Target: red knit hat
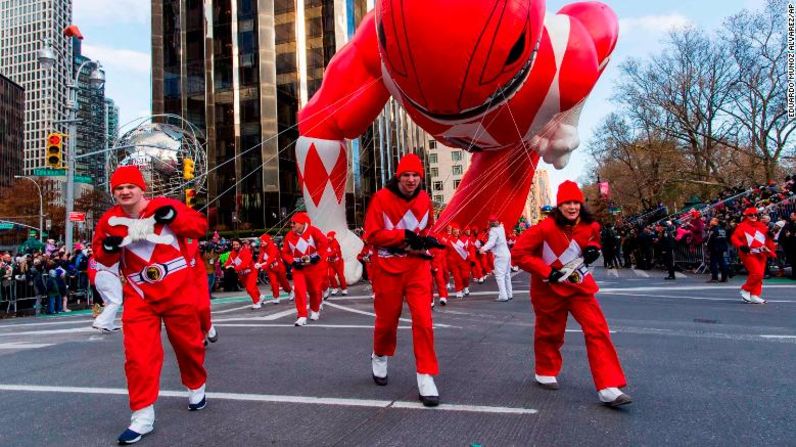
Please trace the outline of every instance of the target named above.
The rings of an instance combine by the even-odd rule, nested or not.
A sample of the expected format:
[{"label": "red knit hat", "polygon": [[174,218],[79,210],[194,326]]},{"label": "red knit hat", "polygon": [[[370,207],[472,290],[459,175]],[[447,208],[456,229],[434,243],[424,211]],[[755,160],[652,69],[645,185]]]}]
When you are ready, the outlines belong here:
[{"label": "red knit hat", "polygon": [[310,224],[311,222],[310,218],[306,212],[297,212],[292,216],[291,221],[296,223],[303,224]]},{"label": "red knit hat", "polygon": [[418,174],[421,178],[424,178],[424,172],[422,162],[420,158],[414,153],[409,153],[401,158],[398,165],[396,173],[396,177],[400,177],[403,173],[408,172],[414,172]]},{"label": "red knit hat", "polygon": [[743,213],[744,216],[757,215],[760,213],[756,207],[748,207]]},{"label": "red knit hat", "polygon": [[327,238],[334,238],[336,236],[336,232],[334,231],[329,231],[327,234]]},{"label": "red knit hat", "polygon": [[119,166],[114,172],[111,177],[111,191],[121,185],[130,184],[137,186],[146,192],[146,183],[142,174],[137,166],[133,165],[129,165],[127,166]]},{"label": "red knit hat", "polygon": [[562,183],[559,187],[557,194],[557,206],[561,206],[563,204],[567,202],[578,202],[582,204],[584,203],[584,196],[582,192],[576,183],[572,181],[567,180]]},{"label": "red knit hat", "polygon": [[270,241],[272,239],[269,234],[265,233],[260,236],[260,240],[264,242]]}]

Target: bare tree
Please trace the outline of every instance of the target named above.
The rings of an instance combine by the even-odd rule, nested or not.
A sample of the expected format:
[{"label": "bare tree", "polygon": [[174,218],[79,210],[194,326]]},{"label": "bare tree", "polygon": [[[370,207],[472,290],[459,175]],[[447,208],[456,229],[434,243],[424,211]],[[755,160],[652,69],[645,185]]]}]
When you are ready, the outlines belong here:
[{"label": "bare tree", "polygon": [[787,42],[786,29],[783,18],[787,5],[786,0],[768,0],[766,6],[760,11],[752,12],[745,10],[727,19],[719,35],[727,49],[727,60],[733,63],[733,80],[730,86],[728,100],[721,105],[721,110],[729,116],[736,129],[736,143],[724,142],[762,164],[765,180],[769,181],[775,177],[780,159],[783,155],[793,154],[794,149],[789,140],[796,126],[796,120],[788,118],[786,99],[787,80],[786,75]]}]

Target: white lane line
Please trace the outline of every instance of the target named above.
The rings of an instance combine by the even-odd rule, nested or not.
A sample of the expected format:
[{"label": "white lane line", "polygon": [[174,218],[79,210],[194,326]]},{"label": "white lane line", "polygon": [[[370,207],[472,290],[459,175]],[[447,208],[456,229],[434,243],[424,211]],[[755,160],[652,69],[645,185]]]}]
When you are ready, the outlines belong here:
[{"label": "white lane line", "polygon": [[647,272],[642,270],[636,269],[632,269],[633,272],[638,276],[644,278],[649,278],[650,276]]},{"label": "white lane line", "polygon": [[10,336],[33,335],[53,335],[57,334],[80,333],[95,333],[98,331],[90,327],[79,327],[81,328],[59,329],[47,330],[33,331],[29,331],[6,333],[0,333],[0,337],[3,336]]},{"label": "white lane line", "polygon": [[607,269],[607,271],[608,275],[618,278],[619,276],[618,270],[616,269]]},{"label": "white lane line", "polygon": [[765,339],[796,339],[796,335],[761,335],[759,336]]},{"label": "white lane line", "polygon": [[[325,305],[330,307],[335,308],[346,311],[359,314],[373,316],[375,319],[375,313],[360,310],[337,304],[331,303],[326,301]],[[435,327],[441,327],[450,328],[454,326],[439,324],[434,324]],[[411,323],[412,321],[411,319],[403,318],[399,318],[399,322],[400,321]]]},{"label": "white lane line", "polygon": [[[355,407],[407,409],[412,410],[424,410],[428,409],[418,402],[344,398],[257,394],[213,392],[207,392],[208,400],[215,399],[254,402],[306,404]],[[0,391],[40,392],[100,395],[114,395],[127,396],[127,390],[119,388],[101,388],[27,385],[0,384]],[[437,411],[449,411],[525,415],[537,414],[538,410],[530,408],[487,406],[443,403],[433,409]],[[170,397],[187,398],[187,391],[178,391],[160,390],[159,397]]]},{"label": "white lane line", "polygon": [[[273,324],[235,323],[224,323],[218,324],[214,323],[214,326],[219,327],[250,327],[273,328],[295,327],[294,324]],[[322,324],[310,323],[303,327],[310,328],[314,327],[321,328],[350,329],[373,329],[374,325],[344,325]],[[399,326],[398,329],[411,329],[411,326]]]},{"label": "white lane line", "polygon": [[34,349],[52,346],[55,344],[50,344],[42,343],[38,344],[34,343],[14,342],[10,343],[0,343],[0,350],[5,349]]},{"label": "white lane line", "polygon": [[[675,291],[680,290],[684,291],[707,290],[718,290],[723,289],[736,290],[736,291],[740,290],[740,284],[734,285],[722,285],[700,286],[647,286],[623,288],[604,288],[599,292],[634,292]],[[764,289],[777,289],[781,288],[786,289],[796,289],[796,284],[792,285],[770,284],[764,284]]]},{"label": "white lane line", "polygon": [[688,276],[684,274],[679,272],[675,272],[675,277],[680,279],[684,279],[689,277]]},{"label": "white lane line", "polygon": [[250,304],[242,306],[216,311],[211,311],[211,314],[214,315],[229,313],[244,309],[251,308],[251,304]]},{"label": "white lane line", "polygon": [[[565,332],[570,333],[581,333],[584,332],[580,329],[566,329]],[[610,334],[614,334],[618,332],[610,329],[609,332]]]},{"label": "white lane line", "polygon": [[[51,321],[47,322],[25,323],[16,323],[4,325],[0,325],[0,329],[11,329],[19,327],[35,327],[44,326],[63,325],[67,325],[82,324],[89,325],[94,319],[73,319],[69,321]],[[116,319],[118,322],[119,318]]]},{"label": "white lane line", "polygon": [[[612,296],[624,296],[640,298],[657,298],[676,299],[685,300],[708,301],[738,302],[740,303],[743,301],[739,298],[698,297],[682,296],[672,295],[650,294],[644,293],[646,294],[623,293],[617,292],[605,292],[601,291],[597,294]],[[796,304],[796,301],[792,300],[767,300],[768,303],[779,303]]]}]

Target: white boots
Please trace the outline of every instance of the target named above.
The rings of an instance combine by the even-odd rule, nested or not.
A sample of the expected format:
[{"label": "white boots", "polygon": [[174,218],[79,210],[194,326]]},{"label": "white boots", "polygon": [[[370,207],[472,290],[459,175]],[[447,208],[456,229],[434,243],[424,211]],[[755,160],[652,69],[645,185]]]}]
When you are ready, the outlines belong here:
[{"label": "white boots", "polygon": [[305,326],[307,323],[307,318],[305,317],[299,317],[294,324],[294,326],[298,327],[301,326]]},{"label": "white boots", "polygon": [[764,304],[767,302],[760,297],[761,296],[753,295],[748,291],[742,289],[740,292],[743,301],[747,303],[754,304]]},{"label": "white boots", "polygon": [[439,405],[439,394],[435,384],[433,378],[430,374],[425,374],[417,373],[417,380],[419,392],[419,398],[423,405],[427,407],[434,407]]},{"label": "white boots", "polygon": [[315,321],[319,320],[320,314],[320,312],[318,312],[310,311],[309,318],[310,320]]},{"label": "white boots", "polygon": [[189,411],[197,411],[202,409],[206,407],[207,403],[205,392],[206,385],[204,383],[202,386],[196,389],[189,389],[188,403]]},{"label": "white boots", "polygon": [[535,374],[535,380],[539,386],[546,389],[553,390],[559,390],[559,385],[555,376],[546,376]]},{"label": "white boots", "polygon": [[623,405],[633,402],[630,396],[624,393],[618,388],[612,387],[603,389],[598,392],[598,396],[601,402],[611,407],[617,407]]},{"label": "white boots", "polygon": [[294,301],[295,297],[295,293],[292,289],[291,291],[288,298],[290,302]]},{"label": "white boots", "polygon": [[388,360],[388,356],[378,356],[374,353],[371,354],[372,364],[372,376],[375,383],[380,386],[384,386],[388,384],[387,372]]},{"label": "white boots", "polygon": [[470,292],[469,287],[465,287],[463,291],[464,292],[464,296],[469,296],[470,294]]},{"label": "white boots", "polygon": [[129,426],[117,439],[119,445],[126,445],[133,444],[141,440],[143,436],[152,432],[154,428],[155,414],[153,405],[149,405],[149,406],[133,412],[131,416],[131,422]]}]

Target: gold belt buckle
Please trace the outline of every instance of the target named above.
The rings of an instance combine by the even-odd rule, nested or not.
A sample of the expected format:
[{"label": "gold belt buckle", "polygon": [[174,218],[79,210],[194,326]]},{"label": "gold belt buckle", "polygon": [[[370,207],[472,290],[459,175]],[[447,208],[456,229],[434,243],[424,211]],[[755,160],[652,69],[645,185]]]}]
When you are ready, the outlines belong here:
[{"label": "gold belt buckle", "polygon": [[165,275],[165,269],[160,265],[150,265],[145,268],[142,276],[145,281],[149,283],[154,283],[160,281]]}]

